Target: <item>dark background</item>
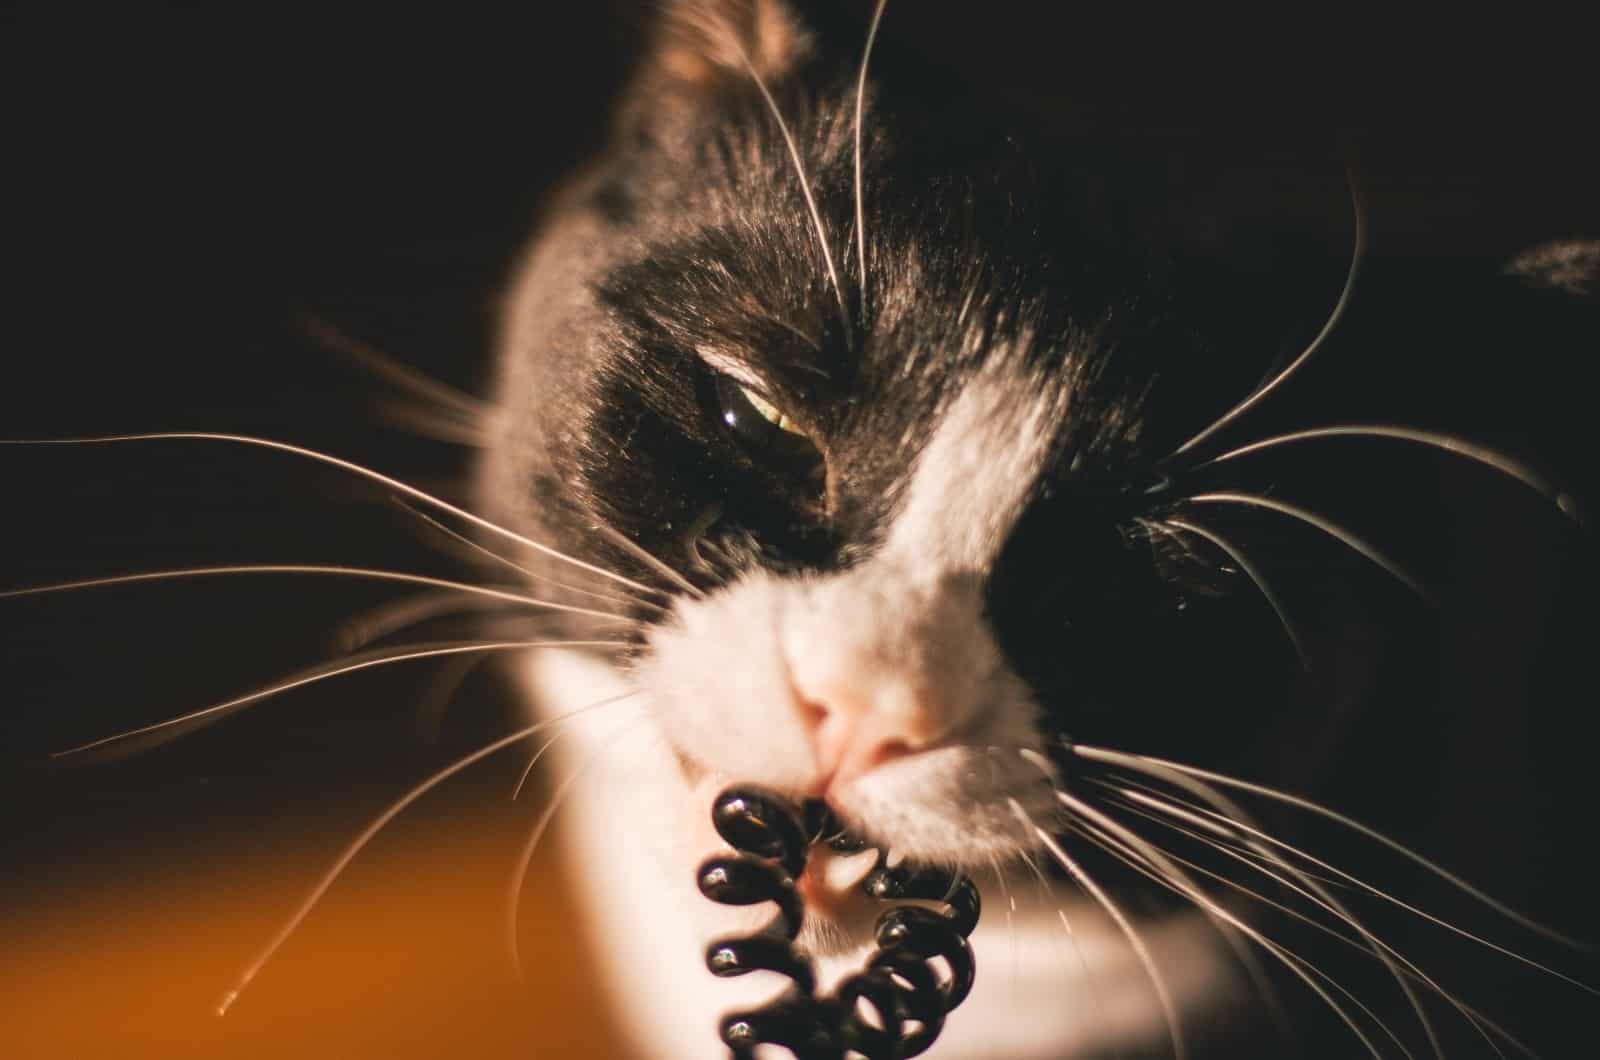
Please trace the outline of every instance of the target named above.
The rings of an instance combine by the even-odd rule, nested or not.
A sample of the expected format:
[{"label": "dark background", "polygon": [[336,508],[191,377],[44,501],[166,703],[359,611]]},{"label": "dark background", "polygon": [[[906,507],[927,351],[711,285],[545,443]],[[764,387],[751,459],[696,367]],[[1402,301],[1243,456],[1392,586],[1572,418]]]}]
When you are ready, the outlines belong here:
[{"label": "dark background", "polygon": [[[307,313],[470,392],[485,385],[496,292],[549,184],[605,134],[607,105],[639,40],[639,11],[620,5],[567,5],[516,21],[445,14],[140,13],[26,8],[5,15],[5,330],[0,352],[0,437],[19,438],[187,429],[253,432],[331,451],[450,495],[468,457],[383,422],[384,386],[304,333]],[[1281,217],[1332,247],[1349,238],[1342,170],[1350,162],[1371,206],[1374,308],[1360,323],[1389,343],[1335,347],[1279,414],[1287,424],[1386,414],[1472,433],[1539,462],[1592,496],[1594,434],[1585,377],[1594,315],[1580,307],[1551,308],[1557,335],[1528,336],[1486,312],[1462,280],[1544,239],[1600,235],[1593,76],[1576,26],[1520,14],[1514,24],[1310,8],[1259,19],[1044,11],[1032,4],[891,3],[885,46],[914,48],[996,102],[1081,131],[1093,149],[1171,152],[1177,189],[1225,188],[1239,217]],[[394,592],[318,580],[244,579],[141,587],[0,602],[0,900],[7,934],[74,950],[74,910],[107,903],[133,925],[111,943],[137,969],[139,904],[202,886],[174,865],[231,865],[280,889],[206,923],[254,916],[204,969],[218,988],[344,837],[424,771],[501,731],[506,716],[493,675],[478,674],[437,731],[413,719],[429,668],[397,668],[286,697],[143,756],[76,769],[42,765],[48,751],[232,695],[327,657],[338,620]],[[1420,704],[1416,731],[1445,732],[1415,794],[1469,876],[1595,936],[1580,867],[1594,799],[1582,777],[1595,732],[1583,653],[1592,642],[1590,541],[1518,493],[1426,461],[1432,523],[1394,528],[1460,584],[1458,620],[1417,667],[1437,669],[1441,707]],[[193,564],[339,561],[458,576],[465,568],[372,487],[287,457],[201,442],[0,451],[0,586]],[[26,969],[0,984],[19,1008],[66,1002]],[[519,762],[465,777],[455,798],[499,798]],[[522,816],[485,814],[509,867]],[[1382,819],[1354,787],[1345,804]]]}]

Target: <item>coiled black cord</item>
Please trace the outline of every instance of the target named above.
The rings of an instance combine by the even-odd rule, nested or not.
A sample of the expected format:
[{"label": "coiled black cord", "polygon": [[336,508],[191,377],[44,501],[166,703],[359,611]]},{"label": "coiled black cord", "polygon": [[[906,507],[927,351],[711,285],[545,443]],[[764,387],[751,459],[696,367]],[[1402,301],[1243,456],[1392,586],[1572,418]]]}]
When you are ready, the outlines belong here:
[{"label": "coiled black cord", "polygon": [[[820,804],[808,804],[804,818],[783,798],[757,787],[735,786],[722,791],[713,806],[713,827],[739,853],[708,859],[699,869],[699,889],[710,899],[731,906],[775,902],[779,915],[757,934],[714,941],[707,949],[706,965],[717,976],[735,976],[759,969],[777,972],[792,980],[792,988],[758,1010],[725,1014],[719,1031],[734,1060],[748,1060],[761,1043],[786,1047],[800,1060],[842,1060],[848,1050],[872,1060],[892,1060],[919,1055],[934,1042],[948,1013],[965,999],[974,981],[974,961],[967,938],[976,925],[981,907],[977,888],[965,877],[936,870],[889,869],[882,856],[860,885],[867,893],[884,902],[912,899],[944,903],[943,912],[916,905],[895,906],[880,917],[875,928],[876,949],[863,970],[847,978],[832,996],[817,997],[815,973],[808,955],[794,944],[805,913],[795,883],[805,869],[810,842],[825,841],[840,852],[862,849]],[[948,967],[943,975],[932,962],[938,959]]]}]

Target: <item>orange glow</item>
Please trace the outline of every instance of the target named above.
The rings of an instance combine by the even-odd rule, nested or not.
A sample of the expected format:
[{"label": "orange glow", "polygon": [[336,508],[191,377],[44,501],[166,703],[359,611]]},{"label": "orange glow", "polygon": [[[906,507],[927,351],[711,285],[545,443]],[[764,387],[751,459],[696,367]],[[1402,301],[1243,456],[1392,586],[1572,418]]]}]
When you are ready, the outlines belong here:
[{"label": "orange glow", "polygon": [[64,1058],[423,1057],[619,1057],[583,954],[572,937],[570,907],[556,876],[551,847],[536,860],[522,906],[521,945],[529,982],[517,983],[510,970],[502,928],[506,881],[518,847],[506,814],[455,812],[398,824],[354,864],[310,918],[224,1018],[213,1014],[217,1002],[244,965],[304,894],[334,849],[289,833],[253,837],[249,850],[173,852],[160,871],[106,864],[97,882],[58,890],[39,880],[30,899],[0,911],[0,1019],[6,1056],[28,1060]]}]

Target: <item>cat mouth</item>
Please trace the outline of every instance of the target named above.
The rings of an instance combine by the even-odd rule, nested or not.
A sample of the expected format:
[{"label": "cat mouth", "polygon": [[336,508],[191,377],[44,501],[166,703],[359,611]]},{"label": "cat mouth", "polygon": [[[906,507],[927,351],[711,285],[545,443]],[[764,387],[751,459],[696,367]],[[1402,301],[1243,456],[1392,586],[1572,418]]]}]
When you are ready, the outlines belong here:
[{"label": "cat mouth", "polygon": [[872,845],[843,829],[813,839],[808,849],[805,867],[794,883],[806,910],[797,942],[820,958],[849,953],[869,943],[876,920],[883,912],[883,904],[868,893],[865,882],[878,869],[899,864],[904,856],[888,847]]},{"label": "cat mouth", "polygon": [[865,848],[852,852],[838,853],[826,844],[813,844],[804,870],[796,881],[796,887],[806,905],[807,912],[833,920],[844,918],[856,903],[866,901],[861,885],[871,871],[887,858],[887,853],[875,848]]}]

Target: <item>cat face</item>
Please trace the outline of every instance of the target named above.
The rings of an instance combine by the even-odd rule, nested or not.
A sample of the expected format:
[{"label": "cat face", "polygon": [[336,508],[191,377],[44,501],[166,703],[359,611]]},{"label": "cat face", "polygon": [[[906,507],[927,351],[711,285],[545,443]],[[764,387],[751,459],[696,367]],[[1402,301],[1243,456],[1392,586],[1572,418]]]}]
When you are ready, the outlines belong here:
[{"label": "cat face", "polygon": [[1261,313],[1227,330],[1217,270],[1183,260],[1162,225],[1108,192],[1105,167],[950,117],[911,88],[857,81],[858,53],[833,54],[778,4],[677,4],[625,110],[616,148],[551,211],[515,291],[500,383],[504,433],[483,467],[480,505],[514,527],[659,587],[667,609],[642,608],[632,672],[661,731],[691,774],[760,783],[797,797],[821,797],[860,835],[921,862],[984,866],[1034,846],[1034,824],[1054,821],[1053,789],[1042,761],[1061,733],[1134,720],[1106,708],[1110,688],[1167,712],[1178,680],[1158,665],[1165,627],[1193,594],[1214,595],[1213,572],[1145,526],[1168,490],[1160,457],[1219,413],[1251,361],[1222,351],[1261,345]]}]

